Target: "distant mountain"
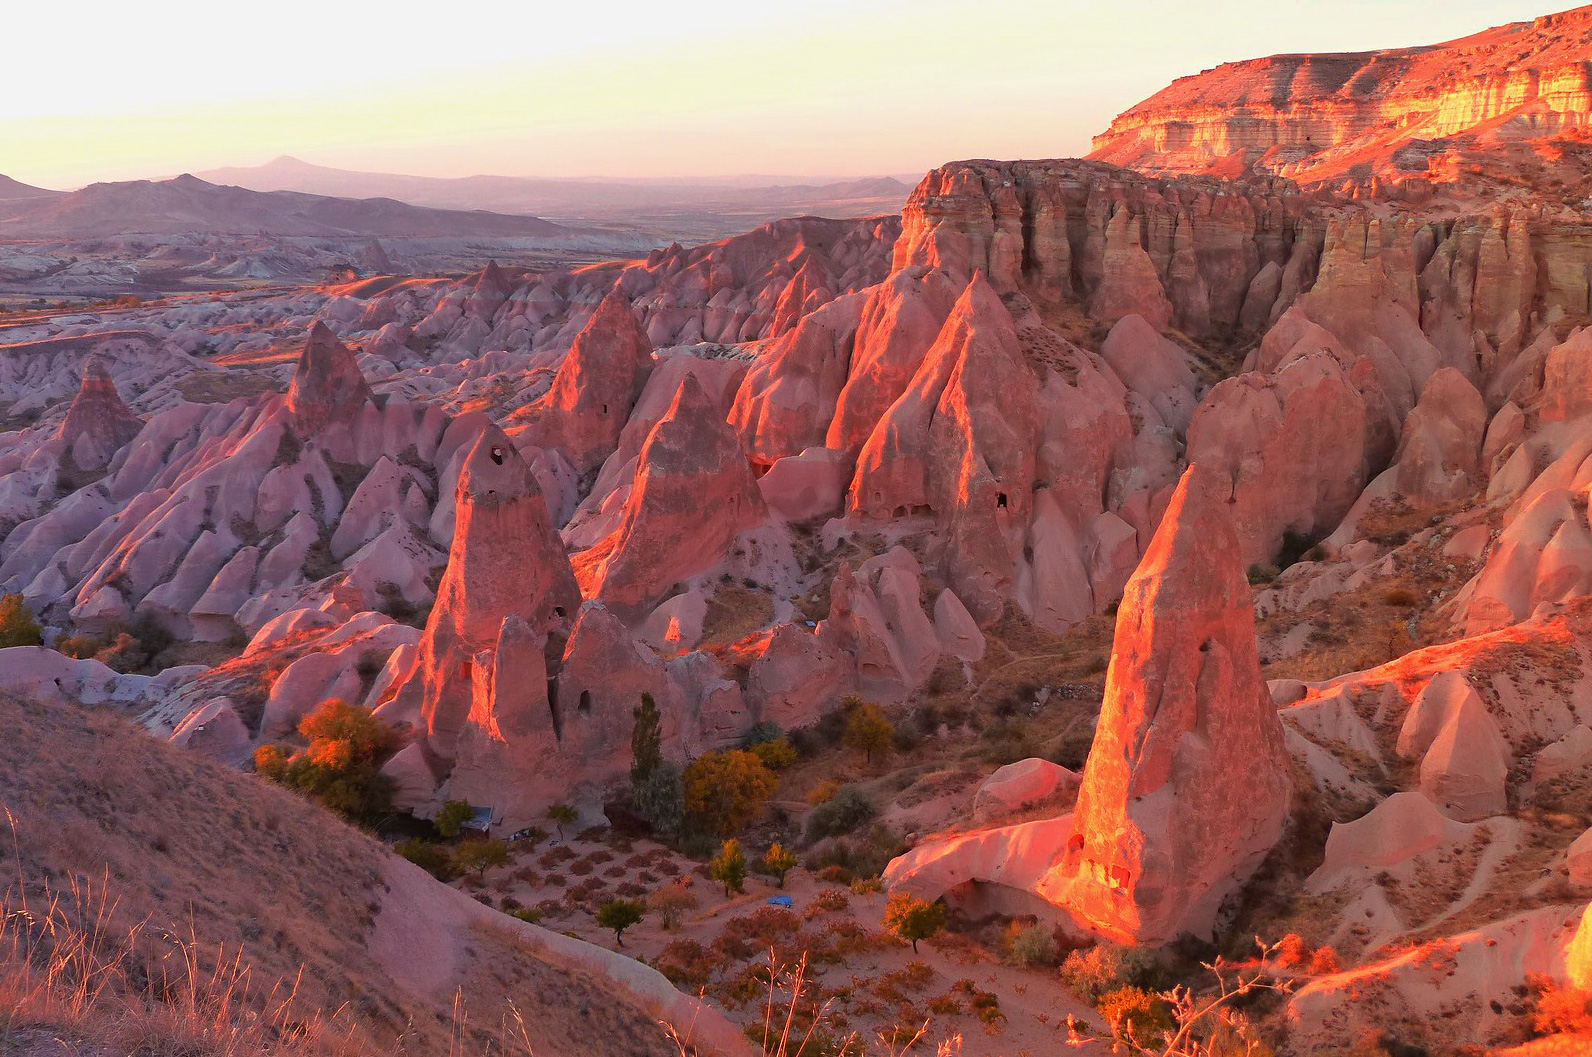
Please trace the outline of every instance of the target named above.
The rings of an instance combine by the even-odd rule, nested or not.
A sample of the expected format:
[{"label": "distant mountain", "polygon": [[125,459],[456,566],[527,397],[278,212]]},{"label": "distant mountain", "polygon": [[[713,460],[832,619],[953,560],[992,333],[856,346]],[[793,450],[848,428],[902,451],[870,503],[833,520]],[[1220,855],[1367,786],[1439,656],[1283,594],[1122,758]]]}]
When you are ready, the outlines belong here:
[{"label": "distant mountain", "polygon": [[0,202],[8,202],[14,200],[46,198],[61,196],[63,192],[50,190],[25,184],[0,174]]},{"label": "distant mountain", "polygon": [[286,155],[259,167],[218,169],[199,174],[208,180],[264,191],[284,190],[351,197],[384,196],[434,208],[477,209],[566,217],[613,218],[647,217],[684,212],[745,215],[807,213],[846,217],[899,211],[911,186],[891,176],[822,183],[758,183],[759,178],[676,180],[553,179],[488,176],[437,178],[353,171],[317,166]]},{"label": "distant mountain", "polygon": [[475,237],[551,236],[571,233],[570,229],[536,217],[418,207],[388,198],[344,198],[285,191],[263,192],[232,186],[219,186],[188,174],[170,180],[99,183],[68,193],[47,192],[13,198],[0,194],[0,238],[94,237],[127,234],[167,234],[200,233],[290,236]]}]

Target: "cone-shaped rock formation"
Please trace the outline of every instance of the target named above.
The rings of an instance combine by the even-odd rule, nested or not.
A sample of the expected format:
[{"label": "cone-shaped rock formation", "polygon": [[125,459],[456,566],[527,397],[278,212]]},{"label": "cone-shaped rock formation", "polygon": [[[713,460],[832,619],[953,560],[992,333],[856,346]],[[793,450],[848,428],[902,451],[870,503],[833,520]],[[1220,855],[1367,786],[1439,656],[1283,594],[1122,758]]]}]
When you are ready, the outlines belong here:
[{"label": "cone-shaped rock formation", "polygon": [[1063,902],[1082,923],[1096,931],[1127,940],[1162,943],[1185,932],[1209,935],[1221,902],[1247,878],[1280,835],[1290,798],[1290,772],[1283,731],[1259,667],[1250,592],[1218,475],[1191,465],[1177,488],[1162,524],[1128,586],[1121,603],[1102,713],[1084,773],[1064,868],[1072,876],[1062,889]]},{"label": "cone-shaped rock formation", "polygon": [[333,421],[350,416],[373,398],[354,355],[324,324],[317,322],[312,328],[298,362],[287,398],[287,405],[296,429],[304,436],[312,435]]},{"label": "cone-shaped rock formation", "polygon": [[[451,759],[456,739],[472,709],[472,686],[483,652],[492,654],[504,634],[504,620],[512,615],[525,626],[509,636],[516,644],[533,639],[539,647],[553,637],[549,650],[555,658],[562,653],[563,634],[576,615],[580,600],[564,547],[552,525],[543,498],[526,463],[501,430],[486,428],[465,459],[457,484],[455,529],[447,566],[421,643],[418,670],[425,732],[432,751]],[[545,683],[532,691],[545,699]]]},{"label": "cone-shaped rock formation", "polygon": [[90,359],[85,365],[81,386],[60,426],[58,435],[66,444],[79,468],[97,471],[108,464],[117,451],[137,435],[143,427],[143,422],[120,397],[113,380],[97,359]]}]

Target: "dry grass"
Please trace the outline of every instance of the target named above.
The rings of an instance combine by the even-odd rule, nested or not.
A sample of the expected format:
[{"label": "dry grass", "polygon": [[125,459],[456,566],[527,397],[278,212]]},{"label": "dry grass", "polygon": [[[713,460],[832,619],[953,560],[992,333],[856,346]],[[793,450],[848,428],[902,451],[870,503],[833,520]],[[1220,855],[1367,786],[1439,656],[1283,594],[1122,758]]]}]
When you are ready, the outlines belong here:
[{"label": "dry grass", "polygon": [[[54,706],[0,694],[0,725],[14,734],[0,742],[0,803],[14,831],[0,846],[0,895],[7,913],[0,936],[0,1054],[199,1056],[262,1053],[505,1054],[524,1050],[516,1035],[534,1037],[538,1054],[667,1054],[669,1046],[652,1015],[597,979],[536,958],[533,952],[488,935],[468,937],[457,983],[464,989],[457,1008],[451,994],[417,995],[395,981],[368,948],[385,896],[389,855],[377,842],[293,793],[153,739],[109,711]],[[38,1049],[51,1038],[65,1038],[70,1046]]]},{"label": "dry grass", "polygon": [[773,621],[775,608],[772,597],[765,592],[737,585],[721,585],[715,591],[707,606],[699,649],[711,650],[730,646]]}]

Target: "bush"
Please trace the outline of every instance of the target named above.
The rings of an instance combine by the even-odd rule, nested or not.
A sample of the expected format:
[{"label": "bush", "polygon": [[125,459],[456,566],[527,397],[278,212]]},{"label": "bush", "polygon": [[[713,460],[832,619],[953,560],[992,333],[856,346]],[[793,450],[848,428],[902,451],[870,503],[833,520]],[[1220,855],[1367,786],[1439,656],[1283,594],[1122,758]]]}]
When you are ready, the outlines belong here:
[{"label": "bush", "polygon": [[806,799],[809,804],[815,806],[823,804],[832,799],[842,787],[841,783],[832,779],[826,779],[808,793]]},{"label": "bush", "polygon": [[31,611],[25,604],[20,593],[6,593],[0,596],[0,648],[24,646],[37,646],[42,644],[42,629]]},{"label": "bush", "polygon": [[655,890],[648,898],[648,907],[659,914],[665,930],[672,931],[676,926],[681,915],[696,909],[699,905],[698,899],[692,888],[689,878],[680,878]]},{"label": "bush", "polygon": [[446,882],[452,880],[457,876],[452,857],[447,849],[436,843],[418,839],[409,839],[396,845],[395,850],[400,856],[430,873],[439,880]]},{"label": "bush", "polygon": [[1008,951],[1013,961],[1020,965],[1030,967],[1055,966],[1059,959],[1059,948],[1052,930],[1039,924],[1031,924],[1018,930],[1009,937]]},{"label": "bush", "polygon": [[1108,993],[1101,998],[1097,1007],[1115,1036],[1120,1039],[1131,1038],[1142,1044],[1160,1044],[1176,1027],[1169,1003],[1158,995],[1140,988],[1124,987]]},{"label": "bush", "polygon": [[741,830],[755,817],[777,788],[778,780],[765,764],[753,753],[741,749],[725,752],[708,752],[687,766],[683,777],[685,814],[691,823],[710,833],[725,836]]},{"label": "bush", "polygon": [[775,739],[759,742],[751,747],[750,751],[771,770],[776,771],[783,770],[795,764],[798,758],[798,754],[787,738],[782,735]]},{"label": "bush", "polygon": [[805,839],[810,843],[827,838],[850,834],[875,816],[876,808],[863,791],[853,785],[845,785],[826,801],[818,805],[810,814],[806,824]]},{"label": "bush", "polygon": [[1100,943],[1090,948],[1071,952],[1063,962],[1060,972],[1062,983],[1090,1004],[1097,1004],[1105,994],[1126,987],[1146,987],[1154,981],[1156,964],[1150,953],[1138,948],[1126,948],[1110,943]]},{"label": "bush", "polygon": [[392,782],[380,773],[380,766],[396,748],[399,740],[390,726],[372,716],[369,710],[330,698],[301,720],[299,728],[310,744],[297,754],[279,745],[260,746],[254,757],[256,771],[264,777],[304,793],[355,822],[372,824],[391,811]]}]

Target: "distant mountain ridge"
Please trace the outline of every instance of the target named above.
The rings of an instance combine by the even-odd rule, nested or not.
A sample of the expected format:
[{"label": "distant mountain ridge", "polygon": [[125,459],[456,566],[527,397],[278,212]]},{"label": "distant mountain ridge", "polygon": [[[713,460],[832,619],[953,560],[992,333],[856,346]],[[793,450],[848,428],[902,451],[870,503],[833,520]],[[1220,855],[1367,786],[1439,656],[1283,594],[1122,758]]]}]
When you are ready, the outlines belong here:
[{"label": "distant mountain ridge", "polygon": [[911,187],[892,176],[813,183],[746,185],[757,178],[674,180],[564,179],[481,175],[456,178],[440,178],[334,169],[283,156],[261,166],[224,168],[198,173],[202,179],[264,191],[284,190],[348,197],[389,197],[427,207],[586,217],[620,217],[681,211],[771,213],[815,212],[823,215],[856,216],[899,211]]},{"label": "distant mountain ridge", "polygon": [[[346,198],[286,191],[263,192],[234,186],[222,186],[186,174],[170,180],[99,183],[68,193],[41,191],[8,180],[0,186],[0,238],[52,238],[144,234],[200,233],[290,236],[475,237],[555,236],[574,231],[538,217],[420,207],[388,198]],[[10,195],[5,190],[12,185],[34,193]]]}]

